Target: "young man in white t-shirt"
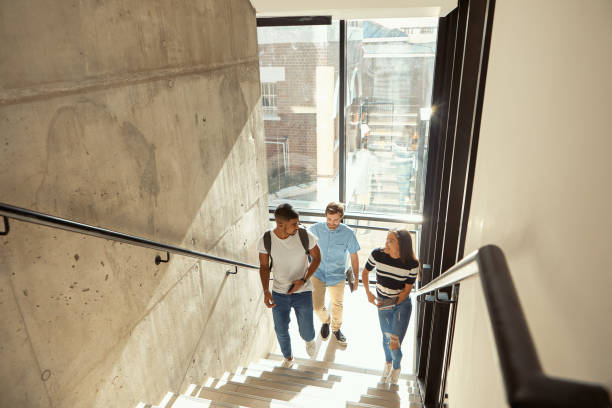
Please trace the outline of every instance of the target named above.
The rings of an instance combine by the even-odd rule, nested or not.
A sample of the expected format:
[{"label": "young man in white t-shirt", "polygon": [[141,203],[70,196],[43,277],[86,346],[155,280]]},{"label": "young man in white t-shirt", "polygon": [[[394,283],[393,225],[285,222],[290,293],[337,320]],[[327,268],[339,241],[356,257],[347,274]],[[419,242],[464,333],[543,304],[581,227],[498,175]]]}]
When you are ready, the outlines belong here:
[{"label": "young man in white t-shirt", "polygon": [[[316,350],[314,339],[315,335],[313,320],[312,284],[310,280],[322,260],[316,236],[307,231],[308,242],[307,247],[311,259],[310,264],[305,248],[299,235],[299,215],[290,204],[280,204],[275,211],[276,228],[270,231],[270,254],[265,245],[265,233],[258,242],[258,248],[260,264],[260,274],[264,295],[264,303],[268,308],[272,308],[275,330],[281,351],[284,357],[282,367],[290,367],[294,364],[289,333],[288,329],[289,325],[291,308],[293,308],[297,318],[300,335],[306,343],[306,348],[309,355],[313,358]],[[274,278],[272,291],[269,290],[270,264],[272,258],[272,270]]]}]

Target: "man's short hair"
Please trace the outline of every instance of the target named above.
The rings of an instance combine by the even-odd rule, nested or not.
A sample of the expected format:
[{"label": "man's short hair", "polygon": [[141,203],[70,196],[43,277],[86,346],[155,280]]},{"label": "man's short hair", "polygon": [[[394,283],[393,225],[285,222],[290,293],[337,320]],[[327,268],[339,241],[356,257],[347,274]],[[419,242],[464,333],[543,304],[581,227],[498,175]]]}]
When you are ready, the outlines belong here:
[{"label": "man's short hair", "polygon": [[276,220],[289,221],[300,217],[298,213],[289,203],[280,204],[275,210],[274,216]]},{"label": "man's short hair", "polygon": [[342,218],[344,215],[344,206],[342,203],[336,202],[330,202],[327,206],[325,212],[325,214],[340,214]]}]

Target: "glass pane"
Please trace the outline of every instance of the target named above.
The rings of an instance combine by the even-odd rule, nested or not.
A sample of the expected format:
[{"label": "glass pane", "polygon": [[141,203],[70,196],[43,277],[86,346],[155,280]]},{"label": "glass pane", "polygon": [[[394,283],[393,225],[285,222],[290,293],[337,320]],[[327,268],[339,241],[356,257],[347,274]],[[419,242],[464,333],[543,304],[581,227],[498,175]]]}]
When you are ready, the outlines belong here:
[{"label": "glass pane", "polygon": [[392,215],[422,215],[426,159],[426,147],[428,140],[430,107],[437,33],[437,19],[430,18],[408,19],[357,20],[347,21],[347,65],[346,170],[347,211],[359,213],[374,213]]},{"label": "glass pane", "polygon": [[329,26],[258,27],[260,71],[264,112],[264,129],[268,167],[269,201],[272,207],[288,201],[298,208],[309,209],[324,209],[328,202],[339,199],[338,176],[339,157],[337,101],[339,70],[339,23],[335,22]]},{"label": "glass pane", "polygon": [[[380,247],[384,247],[388,231],[394,229],[406,229],[411,232],[415,254],[419,258],[420,239],[421,233],[421,225],[419,224],[388,222],[377,221],[357,220],[345,218],[342,222],[349,226],[356,233],[357,239],[361,248],[358,253],[360,266],[359,273],[362,271],[372,250]],[[314,216],[300,215],[300,223],[303,227],[308,228],[314,223],[326,221],[325,217],[319,216]],[[274,215],[270,214],[270,228],[275,228],[276,224],[272,219]],[[347,267],[351,264],[347,256]],[[374,279],[373,274],[370,279]]]}]

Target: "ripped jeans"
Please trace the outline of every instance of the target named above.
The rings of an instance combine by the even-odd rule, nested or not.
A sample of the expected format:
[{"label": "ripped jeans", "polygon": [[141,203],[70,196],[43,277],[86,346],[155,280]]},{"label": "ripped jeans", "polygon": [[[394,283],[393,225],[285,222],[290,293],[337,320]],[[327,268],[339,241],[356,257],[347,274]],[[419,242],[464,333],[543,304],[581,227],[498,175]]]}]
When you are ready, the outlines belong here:
[{"label": "ripped jeans", "polygon": [[[408,326],[412,308],[410,296],[401,303],[388,310],[378,310],[379,320],[383,336],[383,347],[387,364],[391,361],[394,369],[399,369],[402,357],[401,344],[406,333]],[[399,344],[393,350],[390,344],[392,336],[397,338]]]}]

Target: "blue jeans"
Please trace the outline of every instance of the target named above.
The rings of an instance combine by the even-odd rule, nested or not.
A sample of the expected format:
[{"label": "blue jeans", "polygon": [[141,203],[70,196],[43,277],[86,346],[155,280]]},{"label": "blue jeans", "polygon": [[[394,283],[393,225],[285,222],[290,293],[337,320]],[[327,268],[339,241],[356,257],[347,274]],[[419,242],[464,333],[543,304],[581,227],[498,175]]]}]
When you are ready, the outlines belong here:
[{"label": "blue jeans", "polygon": [[274,327],[281,351],[284,357],[288,358],[292,357],[292,352],[289,331],[290,313],[293,306],[297,319],[300,335],[304,341],[312,341],[315,336],[315,332],[313,320],[313,309],[312,292],[308,291],[289,295],[272,292],[272,296],[276,306],[272,308]]},{"label": "blue jeans", "polygon": [[[402,357],[401,344],[405,335],[407,330],[412,309],[410,298],[408,297],[401,303],[392,307],[391,309],[383,310],[378,310],[379,320],[383,337],[383,347],[387,364],[392,362],[394,369],[399,369]],[[391,335],[396,335],[399,339],[400,347],[394,350],[390,349],[390,341]]]}]

